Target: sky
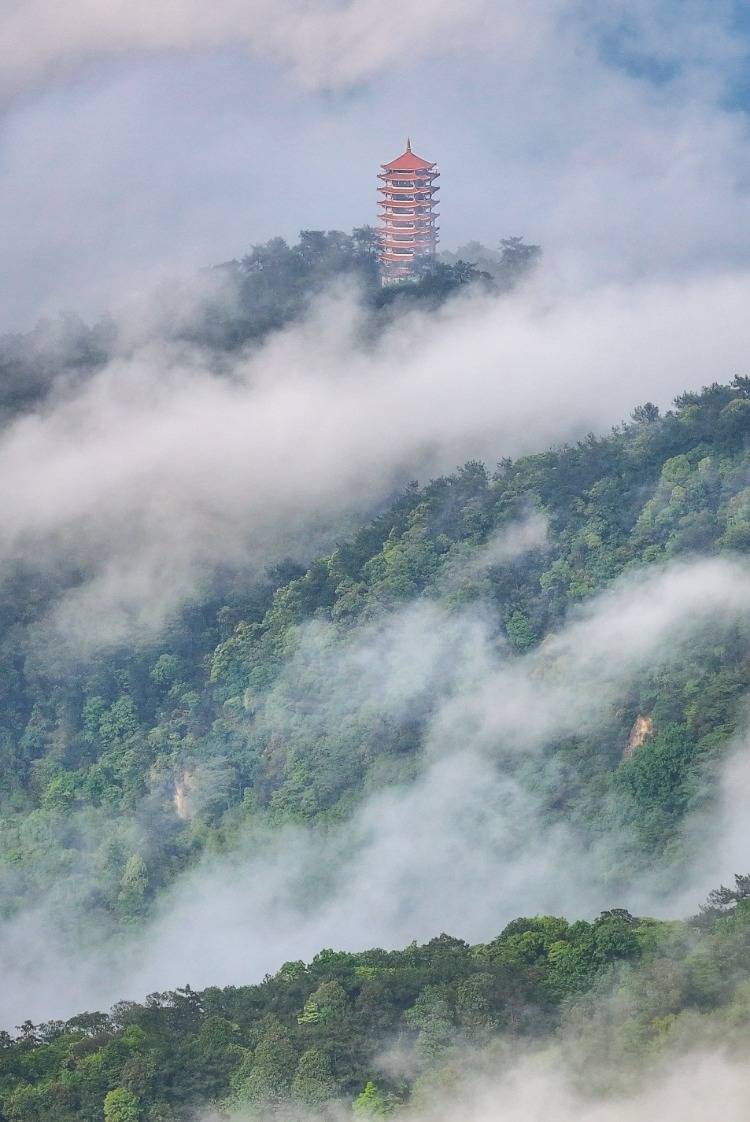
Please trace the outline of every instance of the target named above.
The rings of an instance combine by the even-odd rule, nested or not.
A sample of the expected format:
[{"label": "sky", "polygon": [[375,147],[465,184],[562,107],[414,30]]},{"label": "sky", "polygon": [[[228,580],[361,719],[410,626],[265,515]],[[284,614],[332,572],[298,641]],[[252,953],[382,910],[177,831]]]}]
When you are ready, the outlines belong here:
[{"label": "sky", "polygon": [[64,308],[92,317],[165,274],[227,260],[278,233],[292,239],[300,228],[349,228],[374,221],[377,167],[401,151],[408,133],[416,149],[442,169],[441,226],[446,249],[475,238],[495,246],[503,235],[519,234],[544,245],[548,266],[568,284],[745,264],[750,253],[747,65],[750,23],[741,0],[612,0],[592,6],[575,0],[529,0],[523,5],[475,0],[420,0],[400,15],[398,33],[385,0],[218,0],[210,9],[194,0],[174,0],[168,5],[77,0],[2,0],[0,15],[0,330],[19,331]]}]

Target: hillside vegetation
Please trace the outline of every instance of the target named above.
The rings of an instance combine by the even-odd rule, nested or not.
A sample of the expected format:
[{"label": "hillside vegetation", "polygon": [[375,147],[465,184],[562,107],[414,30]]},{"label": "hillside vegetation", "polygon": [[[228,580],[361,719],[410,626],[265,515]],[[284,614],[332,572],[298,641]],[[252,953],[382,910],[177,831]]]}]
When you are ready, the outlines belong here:
[{"label": "hillside vegetation", "polygon": [[[0,917],[9,918],[39,906],[65,943],[83,956],[97,941],[142,927],[169,886],[208,853],[248,851],[283,825],[302,824],[322,835],[349,821],[373,794],[406,789],[434,763],[434,728],[447,696],[468,694],[486,671],[472,656],[471,636],[494,666],[519,667],[543,694],[565,682],[555,641],[608,588],[682,560],[723,556],[737,564],[750,549],[750,377],[680,395],[666,416],[647,402],[610,433],[491,466],[470,461],[448,476],[405,486],[368,522],[306,565],[286,559],[261,574],[220,572],[202,601],[189,605],[159,638],[76,658],[47,648],[45,619],[77,572],[14,570],[0,592]],[[467,1065],[509,1063],[524,1049],[580,1040],[580,1067],[593,1057],[604,1089],[689,1036],[744,1045],[748,1023],[749,879],[739,876],[735,889],[720,889],[695,921],[667,924],[614,909],[591,921],[543,917],[515,919],[493,940],[473,946],[447,934],[400,951],[320,952],[309,965],[292,961],[257,985],[169,992],[57,1023],[22,1025],[16,1037],[0,1033],[0,1119],[4,1122],[186,1122],[202,1109],[297,1117],[311,1111],[379,1118],[439,1096]],[[533,759],[522,744],[522,723],[483,729],[488,767],[534,796],[541,830],[565,824],[585,846],[605,840],[611,893],[654,867],[673,877],[690,862],[697,836],[682,829],[692,813],[711,808],[721,764],[744,720],[750,657],[749,621],[707,618],[642,661],[597,717],[539,731]],[[476,253],[479,266],[448,260],[405,289],[381,292],[374,274],[371,231],[304,233],[295,247],[277,239],[214,271],[200,314],[173,322],[171,336],[218,356],[256,343],[306,312],[312,293],[343,275],[361,285],[373,333],[418,302],[434,307],[464,284],[509,289],[533,266],[539,250],[508,238],[500,251]],[[0,343],[2,423],[48,404],[102,367],[124,345],[112,323],[88,328],[70,319]],[[591,689],[592,677],[560,689],[565,697]]]},{"label": "hillside vegetation", "polygon": [[[189,608],[160,643],[112,652],[91,664],[59,666],[34,656],[34,624],[55,592],[22,574],[2,590],[0,660],[0,898],[5,915],[45,891],[118,923],[147,913],[157,892],[207,846],[222,847],[249,827],[295,821],[323,823],[347,818],[364,793],[413,778],[421,768],[425,732],[436,702],[436,691],[425,690],[411,706],[392,710],[339,685],[340,658],[360,629],[391,619],[407,604],[438,603],[449,615],[475,605],[488,619],[497,617],[508,658],[520,658],[561,627],[568,613],[625,572],[695,554],[744,554],[750,547],[750,380],[740,379],[681,396],[665,417],[649,404],[611,434],[499,465],[493,473],[477,462],[423,486],[411,485],[374,520],[306,569],[283,563],[259,581],[228,580],[212,600]],[[706,632],[640,677],[603,729],[547,745],[556,773],[546,812],[595,831],[629,829],[637,839],[636,863],[674,844],[684,813],[711,796],[711,772],[738,724],[748,677],[748,629],[740,622],[733,628]],[[471,563],[504,528],[517,526],[531,511],[547,519],[546,541],[478,570]],[[637,717],[649,734],[639,749],[625,750]]]},{"label": "hillside vegetation", "polygon": [[403,1104],[436,1105],[469,1069],[506,1070],[525,1049],[573,1039],[576,1057],[570,1073],[591,1096],[641,1081],[648,1066],[689,1039],[693,1048],[731,1041],[734,1049],[746,1049],[750,1032],[750,877],[738,877],[736,888],[718,890],[696,921],[667,924],[611,910],[590,923],[546,916],[512,921],[497,938],[475,947],[447,934],[401,951],[370,950],[356,955],[324,949],[309,964],[290,962],[258,985],[153,994],[142,1004],[122,1002],[110,1014],[84,1013],[64,1023],[24,1024],[15,1038],[0,1036],[0,1118],[13,1122],[183,1122],[209,1106],[252,1118],[347,1117],[366,1119],[388,1117]]}]

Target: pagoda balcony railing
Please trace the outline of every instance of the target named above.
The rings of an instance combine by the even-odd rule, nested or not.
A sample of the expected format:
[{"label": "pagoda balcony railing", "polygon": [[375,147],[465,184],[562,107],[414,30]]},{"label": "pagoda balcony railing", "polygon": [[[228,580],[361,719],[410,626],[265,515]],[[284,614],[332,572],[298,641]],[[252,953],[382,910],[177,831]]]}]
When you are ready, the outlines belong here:
[{"label": "pagoda balcony railing", "polygon": [[433,224],[424,224],[412,227],[399,227],[385,222],[379,229],[379,233],[386,236],[398,237],[407,236],[411,236],[424,237],[429,236],[438,228]]},{"label": "pagoda balcony railing", "polygon": [[414,232],[398,235],[390,231],[382,231],[380,238],[381,242],[399,245],[409,245],[424,242],[428,242],[432,240],[432,232],[422,234]]},{"label": "pagoda balcony railing", "polygon": [[410,245],[395,245],[385,242],[380,243],[378,251],[381,254],[396,254],[400,256],[413,253],[422,254],[429,254],[434,253],[438,239],[436,238],[428,241],[415,243]]},{"label": "pagoda balcony railing", "polygon": [[413,192],[410,194],[397,194],[389,192],[381,188],[382,200],[386,200],[395,203],[423,202],[428,204],[437,201],[435,193],[417,192]]},{"label": "pagoda balcony railing", "polygon": [[400,256],[411,253],[428,254],[433,253],[436,246],[432,243],[423,243],[407,246],[397,246],[384,244],[379,247],[380,254],[396,254]]},{"label": "pagoda balcony railing", "polygon": [[378,239],[380,244],[387,244],[405,246],[419,244],[426,244],[433,241],[435,232],[415,233],[400,236],[392,234],[390,231],[381,231]]},{"label": "pagoda balcony railing", "polygon": [[395,213],[387,211],[378,215],[379,220],[392,224],[401,224],[405,227],[423,226],[430,223],[432,219],[432,215],[427,213],[409,215],[401,213]]},{"label": "pagoda balcony railing", "polygon": [[440,183],[411,183],[402,185],[386,180],[381,187],[376,188],[379,191],[395,191],[397,195],[404,191],[423,191],[429,193],[440,190]]},{"label": "pagoda balcony railing", "polygon": [[406,245],[430,243],[434,240],[436,233],[432,231],[424,234],[413,234],[406,237],[395,237],[390,232],[382,231],[378,240],[379,244]]},{"label": "pagoda balcony railing", "polygon": [[378,199],[378,203],[399,206],[412,206],[415,204],[429,206],[434,205],[439,201],[437,196],[421,194],[407,196],[385,194]]},{"label": "pagoda balcony railing", "polygon": [[433,248],[436,238],[432,238],[421,240],[415,240],[408,242],[401,242],[397,243],[390,240],[383,240],[380,244],[385,251],[397,251],[406,250],[413,251],[422,250],[429,251]]},{"label": "pagoda balcony railing", "polygon": [[412,182],[384,179],[379,189],[392,189],[397,191],[408,190],[440,190],[439,185],[428,181],[416,181]]}]

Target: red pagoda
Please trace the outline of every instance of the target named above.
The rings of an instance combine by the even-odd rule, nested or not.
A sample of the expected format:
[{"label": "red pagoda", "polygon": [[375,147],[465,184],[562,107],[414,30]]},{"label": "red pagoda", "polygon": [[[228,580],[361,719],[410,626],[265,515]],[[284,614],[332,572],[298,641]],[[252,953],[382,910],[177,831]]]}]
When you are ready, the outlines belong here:
[{"label": "red pagoda", "polygon": [[396,159],[383,165],[378,177],[382,184],[379,188],[379,223],[379,259],[382,284],[389,284],[411,279],[415,274],[415,262],[418,257],[434,256],[438,240],[437,213],[434,209],[437,202],[435,181],[439,175],[436,165],[415,155],[408,140],[405,152]]}]

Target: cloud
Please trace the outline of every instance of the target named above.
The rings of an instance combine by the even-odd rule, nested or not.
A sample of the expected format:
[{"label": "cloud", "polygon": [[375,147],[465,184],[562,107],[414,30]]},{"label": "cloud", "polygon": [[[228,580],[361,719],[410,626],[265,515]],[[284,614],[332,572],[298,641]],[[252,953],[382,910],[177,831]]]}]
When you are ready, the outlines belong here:
[{"label": "cloud", "polygon": [[748,809],[750,802],[750,724],[746,699],[746,709],[740,732],[734,742],[728,746],[725,755],[716,771],[717,795],[709,806],[695,811],[687,820],[684,827],[684,834],[695,855],[690,884],[682,886],[681,899],[684,907],[689,893],[702,902],[709,892],[721,883],[732,885],[734,874],[745,875],[750,863],[750,828],[748,824]]},{"label": "cloud", "polygon": [[[59,637],[78,650],[157,632],[174,611],[200,591],[219,566],[257,566],[289,553],[303,554],[354,511],[361,515],[383,500],[400,481],[451,469],[468,458],[515,455],[619,421],[640,398],[666,402],[677,391],[741,368],[750,340],[743,309],[750,294],[750,278],[737,274],[680,284],[648,284],[550,300],[545,291],[509,300],[456,301],[437,316],[412,315],[397,323],[373,346],[356,342],[361,322],[355,301],[339,293],[321,301],[311,319],[288,330],[217,374],[206,355],[155,341],[111,363],[82,387],[8,427],[0,437],[0,580],[20,564],[52,573],[76,568],[78,584],[63,591],[54,611]],[[729,325],[717,338],[716,322]]]},{"label": "cloud", "polygon": [[740,1122],[745,1118],[750,1100],[750,1081],[743,1063],[719,1052],[694,1049],[679,1058],[638,1069],[633,1068],[628,1092],[593,1094],[582,1082],[575,1085],[557,1048],[524,1054],[519,1061],[500,1057],[499,1067],[505,1061],[506,1070],[458,1075],[452,1091],[444,1089],[414,1114],[425,1122],[446,1122],[458,1116],[469,1122],[638,1122],[643,1119],[659,1119],[665,1122],[702,1122],[716,1111],[716,1104],[720,1101],[722,1116],[729,1122]]},{"label": "cloud", "polygon": [[[741,1056],[712,1042],[693,1041],[680,1050],[649,1056],[640,1051],[624,1058],[587,1056],[586,1045],[569,1030],[559,1039],[535,1045],[515,1039],[512,1043],[500,1040],[481,1052],[459,1047],[443,1056],[442,1064],[415,1085],[407,1104],[396,1109],[394,1119],[408,1118],[418,1122],[450,1122],[458,1116],[466,1122],[643,1122],[706,1122],[721,1104],[721,1116],[729,1122],[744,1122],[750,1102],[750,1079]],[[251,1122],[252,1116],[240,1108],[231,1113],[232,1122]],[[202,1115],[202,1122],[218,1122],[217,1114]],[[320,1117],[312,1111],[304,1116],[311,1122]],[[339,1117],[344,1117],[348,1105],[341,1104]],[[576,1053],[574,1065],[570,1064],[571,1052]],[[339,1115],[329,1108],[326,1117]],[[299,1104],[290,1108],[299,1116]]]},{"label": "cloud", "polygon": [[[263,835],[250,825],[231,852],[207,857],[159,899],[156,916],[133,938],[113,940],[109,931],[94,929],[88,912],[39,906],[3,926],[0,955],[5,980],[1,1019],[60,1015],[188,982],[196,987],[252,981],[289,959],[309,958],[325,945],[357,950],[370,945],[398,946],[446,931],[475,941],[491,938],[518,914],[591,915],[606,907],[625,906],[640,914],[675,914],[700,902],[687,888],[702,880],[667,862],[645,869],[615,813],[612,831],[590,829],[544,810],[556,784],[555,763],[546,764],[545,748],[570,734],[601,730],[641,670],[676,658],[708,628],[733,628],[750,613],[750,573],[745,566],[715,559],[676,566],[621,580],[537,651],[509,659],[489,609],[449,612],[437,603],[415,604],[332,645],[317,622],[306,630],[299,649],[268,695],[254,701],[256,730],[269,727],[304,753],[306,744],[345,733],[353,718],[393,720],[415,711],[427,715],[427,730],[416,780],[398,782],[367,796],[351,820],[323,831],[290,828]],[[602,741],[602,750],[612,755],[619,746]],[[725,880],[733,869],[715,867]]]},{"label": "cloud", "polygon": [[[300,82],[309,87],[330,87],[362,81],[388,66],[417,59],[449,44],[452,50],[459,49],[468,30],[472,41],[489,21],[491,6],[484,0],[420,2],[411,5],[400,15],[398,35],[393,34],[392,9],[382,0],[284,0],[272,3],[267,0],[220,0],[209,10],[196,0],[176,0],[158,9],[144,0],[103,6],[91,0],[74,0],[63,10],[51,0],[29,0],[6,9],[0,24],[0,62],[6,87],[22,86],[93,56],[124,54],[135,51],[154,52],[208,50],[226,46],[243,47],[254,53],[267,54],[286,63]],[[520,21],[507,10],[490,21],[496,31],[509,24],[517,35]]]},{"label": "cloud", "polygon": [[6,86],[27,84],[87,58],[136,52],[185,52],[231,46],[270,56],[288,65],[296,79],[309,88],[327,88],[357,83],[405,63],[487,46],[532,57],[562,34],[571,31],[609,49],[611,60],[625,66],[670,64],[683,68],[739,62],[743,52],[731,35],[732,25],[726,14],[699,0],[686,7],[672,2],[625,4],[613,0],[590,13],[565,0],[529,0],[522,16],[511,3],[492,4],[484,0],[414,2],[401,14],[396,35],[391,22],[392,10],[385,0],[283,0],[272,4],[267,0],[217,0],[210,13],[196,0],[177,0],[156,10],[144,0],[110,4],[106,8],[90,0],[71,0],[64,12],[50,0],[28,0],[7,6],[2,16],[0,62]]},{"label": "cloud", "polygon": [[542,549],[547,544],[548,522],[545,516],[538,511],[531,510],[526,518],[511,526],[504,527],[491,536],[484,546],[474,551],[471,557],[459,568],[461,578],[481,576],[494,566],[506,564],[531,551]]}]

